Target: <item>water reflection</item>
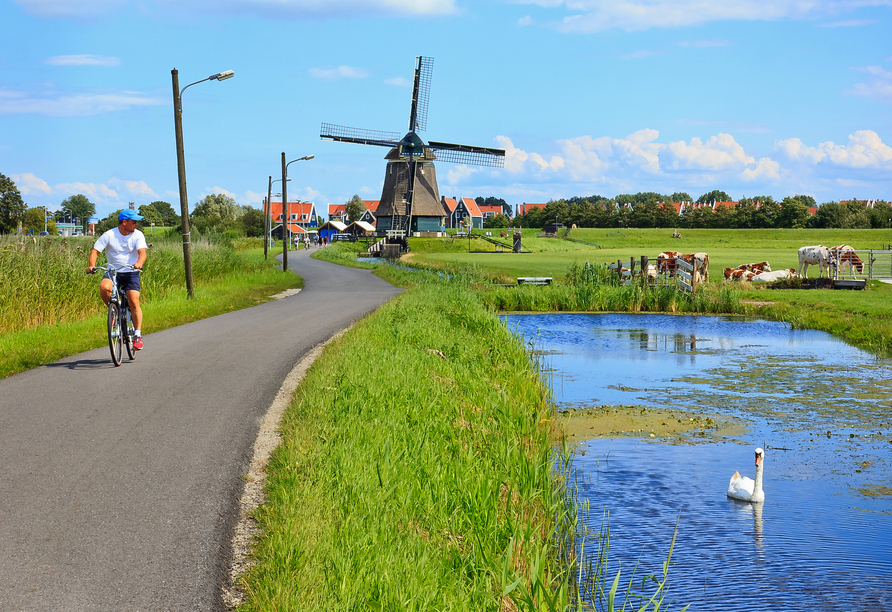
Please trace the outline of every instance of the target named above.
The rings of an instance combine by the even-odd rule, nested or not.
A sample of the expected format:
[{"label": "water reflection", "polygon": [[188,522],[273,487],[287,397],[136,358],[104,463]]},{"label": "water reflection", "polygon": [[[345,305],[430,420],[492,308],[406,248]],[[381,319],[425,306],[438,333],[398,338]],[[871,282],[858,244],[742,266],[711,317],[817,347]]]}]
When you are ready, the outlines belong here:
[{"label": "water reflection", "polygon": [[[589,527],[596,532],[606,512],[611,534],[608,574],[612,578],[621,565],[627,580],[635,563],[640,562],[638,576],[661,573],[677,519],[679,528],[670,576],[669,600],[698,610],[739,612],[757,607],[767,610],[892,610],[892,551],[892,497],[857,495],[859,488],[891,486],[889,447],[892,439],[892,366],[824,334],[806,330],[792,330],[779,323],[720,317],[607,315],[540,315],[507,317],[508,323],[547,351],[556,401],[576,405],[621,404],[742,416],[751,423],[751,431],[735,443],[674,447],[625,438],[584,442],[573,464],[580,475],[579,495],[590,503]],[[749,462],[753,447],[766,445],[765,503],[752,504],[725,497],[729,476]]]}]

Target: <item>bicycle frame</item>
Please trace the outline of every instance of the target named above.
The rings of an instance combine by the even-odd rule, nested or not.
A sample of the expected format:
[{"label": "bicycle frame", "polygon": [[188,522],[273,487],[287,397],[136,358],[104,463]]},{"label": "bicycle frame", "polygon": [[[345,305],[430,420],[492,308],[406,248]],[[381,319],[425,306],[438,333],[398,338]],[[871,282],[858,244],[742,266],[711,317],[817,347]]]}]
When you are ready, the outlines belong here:
[{"label": "bicycle frame", "polygon": [[117,274],[121,271],[132,271],[138,273],[142,271],[129,266],[123,266],[117,269],[110,265],[105,266],[95,266],[93,270],[105,270],[113,284],[108,306],[109,310],[108,317],[108,332],[109,346],[113,363],[116,367],[121,365],[122,359],[122,345],[126,346],[128,355],[131,360],[135,360],[136,352],[133,345],[135,331],[132,325],[130,307],[125,292],[121,291],[118,284]]}]

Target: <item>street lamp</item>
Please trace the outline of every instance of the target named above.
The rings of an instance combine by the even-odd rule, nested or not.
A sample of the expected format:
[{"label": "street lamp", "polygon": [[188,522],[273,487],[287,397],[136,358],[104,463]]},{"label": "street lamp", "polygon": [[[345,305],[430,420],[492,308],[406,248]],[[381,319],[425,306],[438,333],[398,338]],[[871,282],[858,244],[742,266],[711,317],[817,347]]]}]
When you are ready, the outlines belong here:
[{"label": "street lamp", "polygon": [[[264,255],[266,260],[268,257],[268,245],[272,229],[271,224],[271,209],[272,185],[275,181],[280,183],[281,179],[273,180],[270,174],[269,178],[268,195],[266,199],[264,210],[264,236],[265,240],[264,249]],[[283,208],[283,216],[284,214],[284,206]],[[280,196],[282,194],[275,194]],[[290,181],[292,179],[286,179]]]},{"label": "street lamp", "polygon": [[190,241],[190,234],[187,191],[186,186],[182,124],[182,110],[181,97],[186,88],[199,83],[210,80],[222,81],[234,77],[234,71],[229,70],[215,74],[190,84],[179,90],[178,71],[174,68],[171,72],[172,78],[175,129],[177,153],[179,189],[182,221],[182,235],[187,293],[189,298],[194,297]]},{"label": "street lamp", "polygon": [[280,179],[282,183],[283,223],[283,271],[287,271],[287,260],[288,242],[286,238],[286,229],[287,217],[286,213],[287,203],[287,169],[290,164],[295,162],[313,159],[315,155],[310,155],[304,156],[286,163],[286,156],[284,151],[281,155],[282,167],[282,178]]}]

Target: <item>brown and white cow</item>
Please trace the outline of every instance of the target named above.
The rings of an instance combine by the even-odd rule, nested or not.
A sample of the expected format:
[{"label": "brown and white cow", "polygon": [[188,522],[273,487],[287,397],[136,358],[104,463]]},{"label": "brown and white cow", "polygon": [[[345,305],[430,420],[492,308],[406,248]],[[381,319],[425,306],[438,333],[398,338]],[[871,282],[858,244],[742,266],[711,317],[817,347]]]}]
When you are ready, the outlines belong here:
[{"label": "brown and white cow", "polygon": [[838,245],[829,249],[835,257],[839,268],[848,267],[853,279],[856,270],[858,274],[863,274],[864,268],[864,263],[855,252],[854,248],[848,245]]},{"label": "brown and white cow", "polygon": [[768,262],[766,260],[765,262],[742,264],[734,268],[724,268],[724,278],[727,280],[739,280],[742,276],[741,272],[750,272],[754,274],[758,274],[764,272],[770,272],[771,268]]},{"label": "brown and white cow", "polygon": [[681,252],[671,251],[664,251],[659,254],[656,263],[658,273],[661,274],[669,273],[670,275],[674,275],[676,270],[676,258],[682,257]]},{"label": "brown and white cow", "polygon": [[831,267],[836,266],[836,259],[833,253],[827,246],[820,245],[802,247],[798,250],[799,262],[798,272],[803,278],[807,278],[808,265],[819,265],[819,278],[822,278],[825,266],[828,271],[828,279],[830,276]]},{"label": "brown and white cow", "polygon": [[[708,282],[709,277],[708,268],[709,261],[708,254],[704,252],[693,253],[691,263],[693,264],[695,277],[697,282]],[[689,256],[684,256],[686,260]]]}]

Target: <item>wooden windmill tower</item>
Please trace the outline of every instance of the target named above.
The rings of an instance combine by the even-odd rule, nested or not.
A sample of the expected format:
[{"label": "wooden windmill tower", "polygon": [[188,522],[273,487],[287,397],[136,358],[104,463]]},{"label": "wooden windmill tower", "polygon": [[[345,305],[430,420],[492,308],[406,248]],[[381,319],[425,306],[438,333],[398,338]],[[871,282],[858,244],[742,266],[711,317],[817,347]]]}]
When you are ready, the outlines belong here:
[{"label": "wooden windmill tower", "polygon": [[445,214],[440,200],[434,164],[434,160],[481,166],[503,167],[505,151],[499,149],[430,141],[426,144],[416,133],[427,128],[427,114],[433,58],[417,57],[416,61],[408,133],[401,138],[397,132],[385,132],[353,128],[323,123],[320,138],[329,140],[387,147],[391,149],[385,157],[388,161],[382,194],[376,214],[378,230],[389,237],[400,238],[414,232],[438,231],[442,225]]}]

